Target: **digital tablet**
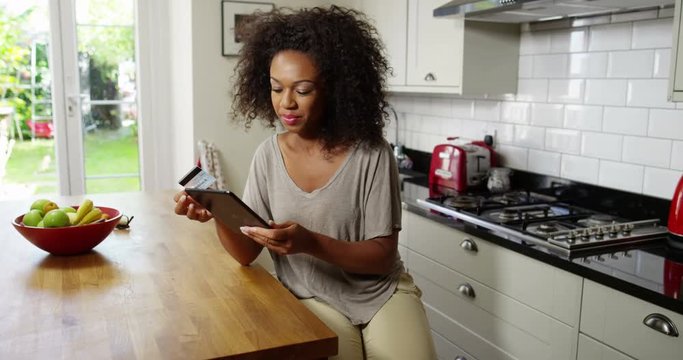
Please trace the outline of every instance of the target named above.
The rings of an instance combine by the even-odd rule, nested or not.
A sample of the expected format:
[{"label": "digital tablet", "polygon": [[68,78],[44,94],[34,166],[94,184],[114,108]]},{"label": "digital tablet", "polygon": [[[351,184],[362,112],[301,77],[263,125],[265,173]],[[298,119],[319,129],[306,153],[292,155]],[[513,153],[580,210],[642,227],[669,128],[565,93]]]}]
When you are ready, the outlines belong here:
[{"label": "digital tablet", "polygon": [[198,203],[210,211],[214,217],[234,232],[241,233],[240,226],[254,226],[270,228],[269,224],[264,220],[238,197],[238,196],[231,192],[226,190],[196,189],[192,188],[186,188],[185,192],[189,195]]}]

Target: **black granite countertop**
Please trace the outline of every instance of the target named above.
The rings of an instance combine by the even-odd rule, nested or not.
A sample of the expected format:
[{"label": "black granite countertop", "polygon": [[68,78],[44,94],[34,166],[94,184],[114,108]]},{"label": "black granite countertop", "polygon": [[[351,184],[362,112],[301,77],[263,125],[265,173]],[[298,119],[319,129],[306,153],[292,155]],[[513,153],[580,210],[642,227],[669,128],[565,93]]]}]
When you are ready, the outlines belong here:
[{"label": "black granite countertop", "polygon": [[[487,230],[426,210],[418,205],[417,199],[426,199],[429,193],[426,175],[417,174],[413,171],[409,175],[414,176],[403,179],[401,187],[404,209],[437,222],[471,234],[495,244],[554,266],[675,312],[683,314],[683,278],[683,251],[670,247],[666,237],[647,244],[613,249],[608,252],[602,251],[598,253],[583,253],[579,256],[571,257],[553,253],[548,249],[500,237]],[[634,195],[635,202],[646,212],[659,215],[665,225],[665,209],[662,209],[662,202],[655,200],[650,204],[647,199],[641,201],[639,195]],[[589,198],[611,199],[612,196],[591,196]],[[619,198],[625,198],[622,193]],[[613,190],[605,189],[608,193]],[[570,192],[570,196],[576,195]]]}]

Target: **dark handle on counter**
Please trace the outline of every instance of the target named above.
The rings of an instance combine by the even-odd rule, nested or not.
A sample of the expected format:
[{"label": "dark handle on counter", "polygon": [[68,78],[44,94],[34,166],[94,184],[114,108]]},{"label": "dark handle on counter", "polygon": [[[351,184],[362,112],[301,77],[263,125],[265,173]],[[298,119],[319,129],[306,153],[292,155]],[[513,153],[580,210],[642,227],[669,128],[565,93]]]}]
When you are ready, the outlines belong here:
[{"label": "dark handle on counter", "polygon": [[470,284],[466,283],[465,283],[458,286],[458,291],[462,294],[473,299],[476,297],[474,290]]},{"label": "dark handle on counter", "polygon": [[430,72],[431,73],[427,73],[424,79],[426,81],[436,81],[436,78],[434,74]]},{"label": "dark handle on counter", "polygon": [[645,325],[657,331],[672,337],[678,337],[679,335],[678,331],[674,324],[669,318],[664,315],[656,313],[654,313],[647,316],[643,321]]},{"label": "dark handle on counter", "polygon": [[460,245],[462,248],[466,250],[474,253],[478,252],[478,247],[474,241],[472,239],[468,238],[464,238]]}]

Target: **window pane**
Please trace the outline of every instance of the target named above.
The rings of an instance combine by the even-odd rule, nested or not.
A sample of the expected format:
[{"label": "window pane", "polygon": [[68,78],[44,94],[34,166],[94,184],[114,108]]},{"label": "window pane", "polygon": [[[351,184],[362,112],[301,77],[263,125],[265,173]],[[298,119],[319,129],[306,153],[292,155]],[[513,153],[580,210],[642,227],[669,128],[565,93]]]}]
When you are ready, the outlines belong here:
[{"label": "window pane", "polygon": [[134,23],[134,5],[133,0],[76,0],[76,14],[77,24],[100,25],[115,25],[132,26]]}]

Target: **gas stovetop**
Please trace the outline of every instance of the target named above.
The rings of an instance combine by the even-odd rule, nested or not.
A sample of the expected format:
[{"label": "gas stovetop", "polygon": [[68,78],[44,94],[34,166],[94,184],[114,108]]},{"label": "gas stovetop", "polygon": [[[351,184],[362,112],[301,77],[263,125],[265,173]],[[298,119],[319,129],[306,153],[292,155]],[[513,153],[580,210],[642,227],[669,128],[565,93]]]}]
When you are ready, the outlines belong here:
[{"label": "gas stovetop", "polygon": [[485,228],[505,238],[513,237],[530,244],[542,246],[566,255],[580,251],[654,241],[658,241],[661,236],[667,233],[666,227],[660,226],[658,219],[627,219],[576,206],[553,197],[528,191],[514,191],[502,194],[475,193],[450,196],[432,197],[425,200],[417,200],[424,207],[470,224]]}]

